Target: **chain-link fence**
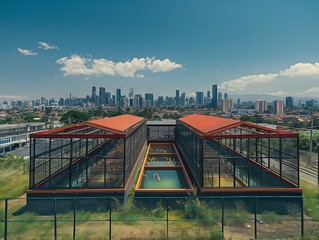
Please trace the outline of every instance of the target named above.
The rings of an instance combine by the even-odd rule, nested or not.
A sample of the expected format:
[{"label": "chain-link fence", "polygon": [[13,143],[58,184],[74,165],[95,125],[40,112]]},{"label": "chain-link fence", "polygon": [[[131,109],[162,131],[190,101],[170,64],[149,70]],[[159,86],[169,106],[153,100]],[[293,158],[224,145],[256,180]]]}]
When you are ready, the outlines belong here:
[{"label": "chain-link fence", "polygon": [[160,198],[154,197],[150,198],[142,197],[128,198],[116,197],[82,198],[36,198],[0,199],[0,235],[5,239],[258,239],[315,239],[319,239],[319,197],[280,197],[276,196],[258,197],[172,197]]}]

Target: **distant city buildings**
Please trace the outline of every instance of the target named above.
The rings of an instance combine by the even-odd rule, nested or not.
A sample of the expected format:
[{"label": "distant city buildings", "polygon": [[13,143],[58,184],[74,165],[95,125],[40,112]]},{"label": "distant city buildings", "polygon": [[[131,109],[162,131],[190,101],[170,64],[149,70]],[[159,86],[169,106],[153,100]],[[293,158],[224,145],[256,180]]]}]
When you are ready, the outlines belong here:
[{"label": "distant city buildings", "polygon": [[222,99],[222,112],[225,113],[229,113],[233,108],[233,100],[228,98],[226,99]]},{"label": "distant city buildings", "polygon": [[204,103],[204,93],[202,92],[196,92],[196,105],[198,106],[202,106]]},{"label": "distant city buildings", "polygon": [[215,85],[212,85],[212,106],[213,108],[217,108],[218,106],[218,92],[217,94],[218,90],[216,83]]},{"label": "distant city buildings", "polygon": [[267,102],[264,100],[256,100],[255,103],[255,110],[256,112],[260,112],[262,113],[266,111],[267,111]]},{"label": "distant city buildings", "polygon": [[273,113],[277,115],[282,115],[284,112],[284,101],[280,100],[277,100],[273,101]]},{"label": "distant city buildings", "polygon": [[153,93],[145,93],[145,106],[148,107],[152,107],[154,104],[154,98]]},{"label": "distant city buildings", "polygon": [[293,98],[291,96],[287,96],[289,97],[286,97],[285,102],[285,107],[289,109],[292,109],[294,105]]},{"label": "distant city buildings", "polygon": [[[284,110],[293,111],[304,108],[310,108],[317,107],[318,103],[315,99],[307,100],[308,101],[298,99],[295,105],[293,96],[287,96],[284,101],[274,101],[273,105],[268,105],[265,100],[249,100],[237,98],[234,99],[230,98],[227,92],[218,92],[218,85],[212,85],[212,90],[200,91],[191,94],[187,94],[176,88],[174,96],[159,96],[156,98],[154,93],[150,92],[134,95],[134,89],[130,87],[127,95],[122,95],[122,91],[119,87],[113,94],[111,92],[107,92],[105,87],[100,86],[97,88],[96,86],[92,86],[91,94],[87,94],[84,98],[72,96],[71,92],[68,97],[55,99],[53,98],[47,98],[43,96],[38,99],[21,101],[22,100],[0,102],[0,109],[10,109],[14,108],[23,109],[31,109],[44,110],[49,107],[57,108],[58,107],[70,108],[79,107],[83,108],[106,107],[128,107],[132,108],[155,107],[202,107],[208,109],[212,109],[216,111],[221,110],[221,112],[229,112],[232,108],[232,113],[247,112],[253,111],[257,113],[269,113],[268,110],[272,110],[274,114],[283,114]],[[223,101],[221,100],[231,99],[231,101]],[[233,108],[235,104],[236,109]]]}]

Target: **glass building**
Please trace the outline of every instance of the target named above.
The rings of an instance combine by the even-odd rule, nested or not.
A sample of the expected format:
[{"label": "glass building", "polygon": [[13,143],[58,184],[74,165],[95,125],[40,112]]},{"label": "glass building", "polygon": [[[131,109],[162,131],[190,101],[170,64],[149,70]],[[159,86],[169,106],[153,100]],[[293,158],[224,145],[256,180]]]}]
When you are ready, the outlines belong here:
[{"label": "glass building", "polygon": [[136,170],[138,158],[144,145],[146,146],[146,119],[130,115],[119,116],[89,121],[52,130],[36,133],[30,135],[31,146],[30,153],[30,189],[27,191],[28,195],[33,194],[40,194],[54,191],[54,193],[101,193],[110,192],[114,193],[118,192],[123,193],[128,186]]},{"label": "glass building", "polygon": [[300,194],[301,190],[299,187],[299,154],[298,150],[299,140],[298,134],[285,131],[280,131],[241,121],[202,115],[194,114],[179,119],[176,123],[175,140],[188,169],[201,193],[248,193],[252,194],[257,193],[279,192],[283,194]]}]

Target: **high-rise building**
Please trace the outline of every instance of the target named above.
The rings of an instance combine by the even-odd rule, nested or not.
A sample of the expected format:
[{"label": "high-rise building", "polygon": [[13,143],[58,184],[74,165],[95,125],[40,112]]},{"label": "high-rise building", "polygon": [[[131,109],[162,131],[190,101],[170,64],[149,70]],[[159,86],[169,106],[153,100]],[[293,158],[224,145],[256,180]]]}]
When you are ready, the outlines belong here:
[{"label": "high-rise building", "polygon": [[208,89],[207,94],[207,98],[211,98],[210,91]]},{"label": "high-rise building", "polygon": [[217,103],[219,107],[221,106],[222,94],[222,92],[218,92]]},{"label": "high-rise building", "polygon": [[106,103],[106,94],[105,89],[104,87],[100,87],[99,90],[99,105],[105,105]]},{"label": "high-rise building", "polygon": [[129,89],[129,98],[133,98],[134,94],[134,91],[132,87]]},{"label": "high-rise building", "polygon": [[181,101],[180,101],[182,106],[185,106],[186,100],[186,94],[184,91],[181,95]]},{"label": "high-rise building", "polygon": [[196,92],[196,105],[198,106],[202,106],[204,103],[204,93],[202,92]]},{"label": "high-rise building", "polygon": [[145,93],[145,106],[150,107],[152,107],[154,103],[154,100],[153,93]]},{"label": "high-rise building", "polygon": [[224,99],[228,99],[228,93],[226,91],[224,94]]},{"label": "high-rise building", "polygon": [[306,101],[306,107],[314,107],[315,103],[315,100],[310,100]]},{"label": "high-rise building", "polygon": [[265,112],[267,109],[267,102],[264,100],[256,100],[255,103],[255,111],[258,112]]},{"label": "high-rise building", "polygon": [[290,96],[286,97],[285,101],[286,100],[285,104],[286,108],[288,108],[292,109],[294,104],[293,103],[293,98]]},{"label": "high-rise building", "polygon": [[163,96],[159,96],[157,102],[157,106],[163,106],[164,104],[164,97]]},{"label": "high-rise building", "polygon": [[121,89],[117,89],[116,92],[116,98],[115,101],[116,99],[115,105],[117,106],[121,106]]},{"label": "high-rise building", "polygon": [[143,107],[143,98],[141,94],[135,94],[134,101],[134,107],[140,107],[138,108]]},{"label": "high-rise building", "polygon": [[284,101],[280,100],[275,100],[273,103],[273,110],[274,114],[280,115],[284,113]]},{"label": "high-rise building", "polygon": [[106,105],[112,106],[112,96],[110,92],[106,92],[105,96],[107,96],[105,98],[107,99],[105,100],[106,102],[105,101]]},{"label": "high-rise building", "polygon": [[212,106],[213,108],[217,108],[218,106],[218,97],[217,92],[218,88],[217,90],[217,85],[215,84],[216,85],[212,85]]},{"label": "high-rise building", "polygon": [[176,90],[176,94],[175,99],[176,106],[179,106],[180,104],[180,95],[179,90]]},{"label": "high-rise building", "polygon": [[233,108],[233,100],[231,99],[223,99],[222,102],[222,112],[225,113],[229,113]]},{"label": "high-rise building", "polygon": [[96,104],[96,97],[97,99],[96,92],[96,88],[97,87],[93,86],[92,87],[91,102],[95,104]]}]

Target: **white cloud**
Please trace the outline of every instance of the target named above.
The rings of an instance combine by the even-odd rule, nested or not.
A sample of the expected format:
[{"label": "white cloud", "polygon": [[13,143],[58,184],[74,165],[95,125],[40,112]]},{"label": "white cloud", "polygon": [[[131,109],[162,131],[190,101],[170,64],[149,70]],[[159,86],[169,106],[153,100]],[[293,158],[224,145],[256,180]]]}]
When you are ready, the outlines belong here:
[{"label": "white cloud", "polygon": [[303,95],[317,97],[319,94],[319,87],[313,87],[300,93],[299,94],[299,95]]},{"label": "white cloud", "polygon": [[246,89],[247,86],[253,83],[267,83],[272,81],[278,77],[278,74],[274,74],[271,73],[267,74],[251,75],[240,77],[242,78],[226,81],[224,82],[218,87],[224,90],[233,91],[243,90]]},{"label": "white cloud", "polygon": [[278,91],[276,92],[268,93],[269,95],[280,96],[284,96],[288,94],[287,92],[282,91]]},{"label": "white cloud", "polygon": [[152,71],[153,72],[166,72],[171,71],[175,69],[182,68],[182,65],[174,62],[172,62],[168,59],[160,60],[152,58],[147,58],[147,69]]},{"label": "white cloud", "polygon": [[190,92],[192,93],[186,93],[186,96],[189,97],[195,97],[196,95],[196,93],[194,92]]},{"label": "white cloud", "polygon": [[38,42],[38,46],[39,44],[38,48],[45,50],[59,49],[58,48],[58,47],[49,43],[43,42]]},{"label": "white cloud", "polygon": [[28,99],[28,97],[26,96],[10,95],[0,95],[0,99],[11,100],[19,100]]},{"label": "white cloud", "polygon": [[24,49],[18,48],[16,49],[23,55],[28,56],[32,56],[39,55],[37,53],[31,50]]},{"label": "white cloud", "polygon": [[299,63],[292,65],[287,69],[284,70],[280,72],[280,75],[285,76],[291,77],[292,78],[296,77],[313,76],[319,76],[319,63],[313,63],[315,64],[309,63]]},{"label": "white cloud", "polygon": [[62,65],[60,69],[65,75],[94,75],[98,76],[103,75],[117,76],[130,77],[143,77],[145,76],[136,72],[141,71],[149,70],[152,72],[162,72],[173,71],[171,70],[182,68],[182,65],[171,61],[168,59],[161,60],[153,58],[145,57],[147,58],[134,58],[125,62],[114,62],[110,60],[102,58],[98,59],[92,59],[88,57],[82,57],[76,54],[69,57],[64,57],[57,60],[58,64]]}]

